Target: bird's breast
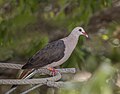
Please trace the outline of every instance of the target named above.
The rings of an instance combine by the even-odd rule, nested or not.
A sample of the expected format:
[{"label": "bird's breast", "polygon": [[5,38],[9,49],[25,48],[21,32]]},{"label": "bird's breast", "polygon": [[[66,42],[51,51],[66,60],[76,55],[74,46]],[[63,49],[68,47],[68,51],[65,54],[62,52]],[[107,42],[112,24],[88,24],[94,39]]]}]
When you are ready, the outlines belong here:
[{"label": "bird's breast", "polygon": [[78,39],[74,40],[76,39],[73,40],[63,39],[65,45],[65,49],[63,58],[60,60],[56,62],[54,62],[46,67],[55,67],[60,65],[67,61],[70,56],[75,48],[78,41],[76,40]]}]

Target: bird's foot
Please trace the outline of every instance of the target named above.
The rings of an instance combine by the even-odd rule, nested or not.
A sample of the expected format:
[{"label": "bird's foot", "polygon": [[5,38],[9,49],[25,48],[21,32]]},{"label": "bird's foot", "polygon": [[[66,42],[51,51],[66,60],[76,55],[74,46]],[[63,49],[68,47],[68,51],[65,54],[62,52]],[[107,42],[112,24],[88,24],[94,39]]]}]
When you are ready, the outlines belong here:
[{"label": "bird's foot", "polygon": [[52,68],[46,68],[51,71],[53,77],[54,76],[56,75],[58,71],[56,69]]}]

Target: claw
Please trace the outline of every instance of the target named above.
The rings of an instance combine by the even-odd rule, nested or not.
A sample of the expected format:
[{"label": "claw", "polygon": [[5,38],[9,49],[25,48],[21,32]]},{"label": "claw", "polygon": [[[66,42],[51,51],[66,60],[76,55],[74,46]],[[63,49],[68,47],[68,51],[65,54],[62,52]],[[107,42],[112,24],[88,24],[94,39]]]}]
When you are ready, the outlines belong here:
[{"label": "claw", "polygon": [[58,71],[53,68],[46,68],[52,72],[52,76],[55,76],[56,75]]}]

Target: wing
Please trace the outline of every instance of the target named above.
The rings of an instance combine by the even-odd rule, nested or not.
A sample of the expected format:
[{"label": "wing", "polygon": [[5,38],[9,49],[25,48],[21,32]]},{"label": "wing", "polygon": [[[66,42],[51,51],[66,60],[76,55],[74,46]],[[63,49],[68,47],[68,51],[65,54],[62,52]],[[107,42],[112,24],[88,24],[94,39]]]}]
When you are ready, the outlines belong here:
[{"label": "wing", "polygon": [[33,58],[32,56],[28,61],[22,68],[22,69],[26,69],[37,68],[43,67],[54,62],[56,62],[60,60],[60,58],[61,60],[63,56],[64,58],[65,45],[63,40],[60,40],[52,42],[47,45],[46,46],[46,47],[37,52],[34,56],[33,54]]}]

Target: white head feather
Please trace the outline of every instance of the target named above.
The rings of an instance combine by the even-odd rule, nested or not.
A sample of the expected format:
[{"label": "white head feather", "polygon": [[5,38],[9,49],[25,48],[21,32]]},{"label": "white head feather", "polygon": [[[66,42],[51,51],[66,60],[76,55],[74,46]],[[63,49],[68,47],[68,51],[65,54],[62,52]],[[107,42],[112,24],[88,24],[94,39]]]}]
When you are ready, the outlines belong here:
[{"label": "white head feather", "polygon": [[75,35],[73,36],[77,36],[80,37],[78,36],[83,35],[88,38],[88,35],[87,34],[82,27],[76,27],[72,30],[71,34]]}]

